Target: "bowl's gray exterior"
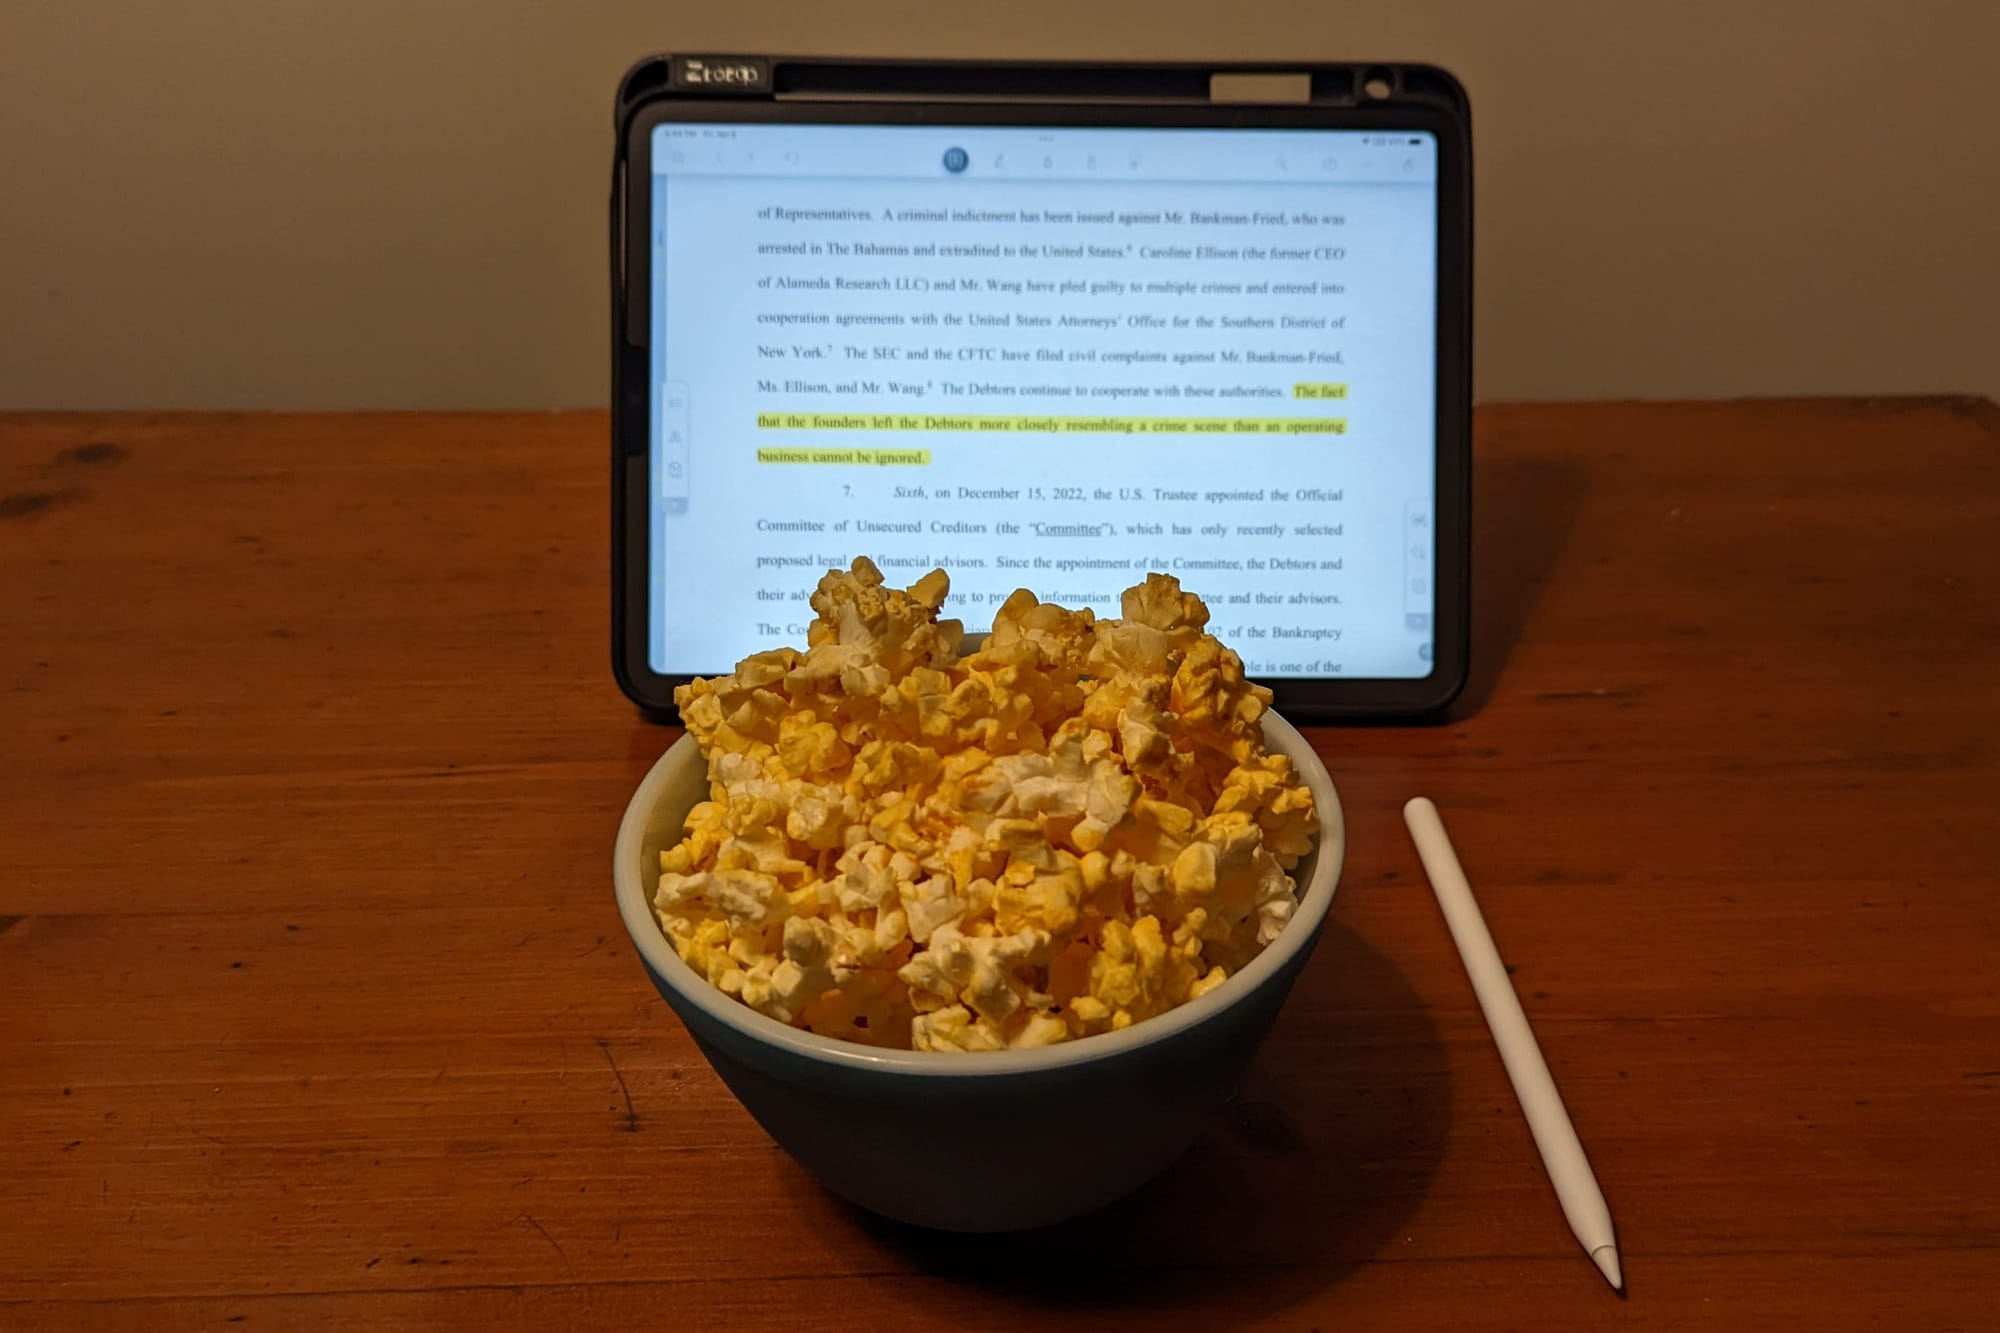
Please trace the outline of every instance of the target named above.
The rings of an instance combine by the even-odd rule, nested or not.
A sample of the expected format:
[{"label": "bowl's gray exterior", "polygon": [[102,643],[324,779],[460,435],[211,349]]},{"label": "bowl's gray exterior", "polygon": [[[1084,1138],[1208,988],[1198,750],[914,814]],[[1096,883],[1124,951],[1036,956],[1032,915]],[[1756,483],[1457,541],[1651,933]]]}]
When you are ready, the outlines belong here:
[{"label": "bowl's gray exterior", "polygon": [[873,1212],[916,1225],[956,1231],[1004,1231],[1048,1225],[1113,1202],[1157,1174],[1188,1147],[1236,1085],[1312,950],[1309,944],[1251,994],[1168,1040],[1125,1050],[1103,1060],[1048,1069],[946,1079],[832,1066],[783,1050],[718,1022],[683,998],[648,966],[648,971],[726,1084],[769,1134],[834,1192]]},{"label": "bowl's gray exterior", "polygon": [[1157,1174],[1190,1146],[1224,1100],[1264,1039],[1319,937],[1344,853],[1344,828],[1338,799],[1322,765],[1295,728],[1268,714],[1265,731],[1272,748],[1290,753],[1316,795],[1323,821],[1318,846],[1295,870],[1302,894],[1301,911],[1267,955],[1290,954],[1275,968],[1246,970],[1196,1005],[1133,1027],[1119,1037],[1159,1034],[1157,1040],[1088,1039],[1054,1048],[1051,1067],[1027,1067],[1010,1056],[922,1056],[919,1071],[864,1057],[865,1048],[833,1042],[850,1057],[829,1060],[798,1043],[829,1044],[786,1028],[712,991],[691,970],[669,981],[659,969],[680,966],[649,910],[660,850],[679,840],[687,811],[707,793],[705,766],[689,737],[672,746],[637,792],[620,835],[616,866],[621,912],[653,984],[681,1019],[721,1078],[775,1141],[835,1192],[861,1207],[900,1221],[945,1230],[995,1232],[1048,1225],[1111,1203]]}]

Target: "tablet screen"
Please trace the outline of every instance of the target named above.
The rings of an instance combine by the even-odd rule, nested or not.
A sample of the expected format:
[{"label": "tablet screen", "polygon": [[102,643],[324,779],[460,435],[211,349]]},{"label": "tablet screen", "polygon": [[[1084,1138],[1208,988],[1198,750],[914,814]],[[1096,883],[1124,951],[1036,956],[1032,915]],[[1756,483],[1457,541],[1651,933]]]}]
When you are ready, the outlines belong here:
[{"label": "tablet screen", "polygon": [[1152,570],[1173,573],[1212,608],[1210,626],[1261,677],[1420,679],[1431,674],[1436,434],[1437,143],[1429,132],[670,123],[652,131],[650,665],[663,674],[724,672],[746,654],[804,639],[810,592],[823,572],[865,554],[899,587],[940,566],[953,578],[947,611],[978,633],[1014,589],[1116,616],[1119,592]]}]

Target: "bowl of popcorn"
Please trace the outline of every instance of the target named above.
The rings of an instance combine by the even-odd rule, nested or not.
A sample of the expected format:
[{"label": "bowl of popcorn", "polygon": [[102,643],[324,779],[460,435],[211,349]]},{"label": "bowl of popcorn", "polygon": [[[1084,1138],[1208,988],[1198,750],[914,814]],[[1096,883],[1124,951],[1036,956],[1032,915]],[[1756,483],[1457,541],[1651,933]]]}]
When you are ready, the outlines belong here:
[{"label": "bowl of popcorn", "polygon": [[1345,841],[1337,795],[1320,759],[1206,627],[1207,608],[1157,573],[1124,593],[1117,620],[1012,595],[977,642],[940,614],[949,586],[942,570],[898,591],[865,558],[820,580],[807,645],[752,655],[732,675],[692,682],[676,695],[686,729],[636,789],[616,839],[614,877],[620,913],[648,974],[728,1087],[771,1136],[834,1192],[867,1209],[911,1224],[962,1231],[1022,1230],[1079,1215],[1132,1191],[1182,1154],[1233,1089],[1311,953],[1333,897]]}]

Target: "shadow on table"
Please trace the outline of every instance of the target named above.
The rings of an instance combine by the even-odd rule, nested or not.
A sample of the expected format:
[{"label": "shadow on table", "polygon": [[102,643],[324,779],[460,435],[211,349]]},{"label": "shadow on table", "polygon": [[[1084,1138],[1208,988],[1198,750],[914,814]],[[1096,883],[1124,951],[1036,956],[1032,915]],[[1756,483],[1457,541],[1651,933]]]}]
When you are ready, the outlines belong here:
[{"label": "shadow on table", "polygon": [[1580,465],[1558,460],[1486,457],[1474,462],[1473,586],[1471,674],[1466,687],[1450,711],[1455,718],[1470,715],[1488,702],[1579,515],[1587,488],[1587,474]]},{"label": "shadow on table", "polygon": [[[1396,966],[1345,926],[1332,921],[1244,1086],[1203,1138],[1167,1173],[1126,1199],[1092,1215],[1040,1231],[1000,1236],[966,1236],[925,1231],[846,1208],[857,1223],[921,1274],[975,1286],[983,1303],[1027,1317],[1042,1309],[1097,1309],[1109,1323],[1119,1311],[1154,1311],[1213,1323],[1255,1318],[1283,1308],[1403,1240],[1402,1227],[1423,1196],[1440,1159],[1452,1114],[1445,1057],[1432,1020]],[[976,1188],[977,1144],[970,1144],[943,1187]]]}]

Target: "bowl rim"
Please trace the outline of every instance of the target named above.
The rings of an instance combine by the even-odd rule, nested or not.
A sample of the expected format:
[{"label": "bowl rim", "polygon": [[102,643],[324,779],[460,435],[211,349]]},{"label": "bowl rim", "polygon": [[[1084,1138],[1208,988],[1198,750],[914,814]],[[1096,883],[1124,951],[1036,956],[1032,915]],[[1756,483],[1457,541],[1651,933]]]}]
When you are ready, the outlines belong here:
[{"label": "bowl rim", "polygon": [[1314,941],[1331,907],[1345,853],[1344,816],[1333,781],[1308,740],[1287,721],[1267,709],[1263,721],[1267,744],[1289,756],[1314,797],[1320,825],[1312,877],[1300,890],[1298,907],[1277,938],[1224,984],[1191,1001],[1117,1031],[1034,1048],[956,1054],[877,1047],[816,1034],[769,1017],[718,990],[679,958],[653,913],[641,861],[648,817],[660,800],[673,767],[686,761],[687,750],[699,750],[693,737],[684,733],[655,761],[627,804],[614,845],[614,886],[620,915],[634,946],[652,974],[707,1017],[750,1040],[814,1062],[849,1070],[927,1078],[973,1078],[1046,1072],[1116,1058],[1159,1043],[1217,1017],[1254,994]]}]

